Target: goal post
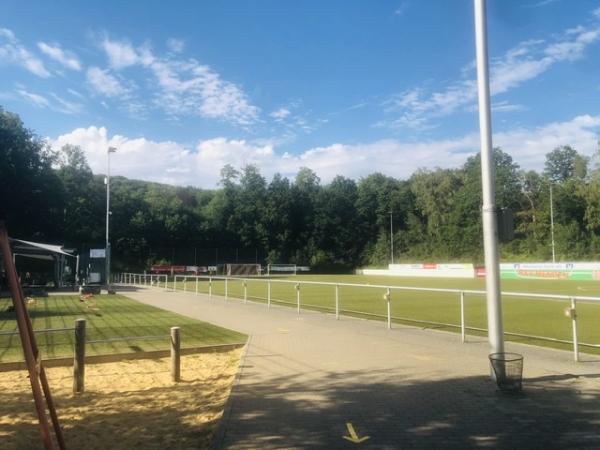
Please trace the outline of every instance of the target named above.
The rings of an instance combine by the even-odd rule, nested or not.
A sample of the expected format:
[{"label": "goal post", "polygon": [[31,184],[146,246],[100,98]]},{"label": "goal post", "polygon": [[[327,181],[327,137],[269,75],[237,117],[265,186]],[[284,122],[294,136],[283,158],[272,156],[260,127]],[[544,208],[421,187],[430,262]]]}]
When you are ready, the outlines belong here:
[{"label": "goal post", "polygon": [[225,272],[227,276],[237,276],[256,275],[260,275],[261,271],[261,264],[237,264],[230,263],[232,264],[226,264],[225,268]]},{"label": "goal post", "polygon": [[277,272],[284,273],[292,273],[295,275],[297,275],[298,268],[296,264],[268,264],[267,267],[267,275],[270,275],[275,272],[276,274]]}]

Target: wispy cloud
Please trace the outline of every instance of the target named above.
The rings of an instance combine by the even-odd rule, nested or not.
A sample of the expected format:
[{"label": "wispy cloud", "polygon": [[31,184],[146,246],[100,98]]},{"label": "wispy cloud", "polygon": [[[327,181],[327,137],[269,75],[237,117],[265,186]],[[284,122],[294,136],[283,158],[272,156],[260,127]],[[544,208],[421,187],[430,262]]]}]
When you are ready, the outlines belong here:
[{"label": "wispy cloud", "polygon": [[183,60],[175,58],[171,55],[157,56],[148,45],[135,47],[127,41],[112,40],[105,36],[102,42],[102,47],[106,53],[111,67],[116,70],[121,70],[131,66],[138,66],[148,70],[153,76],[154,83],[150,86],[155,93],[154,106],[163,109],[172,117],[195,115],[203,117],[222,120],[242,126],[248,126],[258,120],[260,111],[258,107],[252,105],[248,97],[240,87],[224,79],[209,66],[192,59]]},{"label": "wispy cloud", "polygon": [[119,97],[128,93],[128,89],[114,76],[108,72],[97,67],[90,67],[87,71],[86,76],[89,86],[96,92],[109,97]]},{"label": "wispy cloud", "polygon": [[108,58],[110,67],[114,69],[119,70],[139,63],[140,59],[137,52],[131,44],[127,41],[115,41],[110,39],[105,35],[100,45],[105,52]]},{"label": "wispy cloud", "polygon": [[394,11],[394,15],[399,16],[403,15],[408,7],[408,3],[407,1],[403,1]]},{"label": "wispy cloud", "polygon": [[[293,155],[278,149],[275,142],[238,140],[221,137],[200,141],[194,146],[187,146],[171,141],[154,141],[143,138],[130,138],[118,135],[110,136],[106,128],[102,127],[78,128],[51,141],[56,148],[68,143],[79,145],[84,149],[93,170],[101,173],[105,168],[105,153],[108,146],[119,147],[117,174],[135,178],[182,185],[194,185],[204,187],[215,187],[219,179],[219,171],[226,163],[238,167],[250,163],[257,164],[265,176],[270,177],[277,172],[293,177],[303,165],[312,168],[326,182],[331,181],[337,174],[357,179],[374,172],[380,172],[396,177],[409,177],[417,168],[457,167],[463,164],[466,158],[479,150],[479,134],[471,133],[451,139],[427,140],[416,142],[388,139],[356,144],[334,143],[330,145],[314,147]],[[533,128],[518,128],[494,134],[494,143],[509,153],[523,169],[543,169],[546,153],[558,146],[569,144],[585,155],[593,155],[597,146],[597,137],[600,130],[600,116],[582,115],[565,122],[556,122]]]},{"label": "wispy cloud", "polygon": [[288,108],[282,107],[270,113],[269,116],[273,118],[276,122],[281,122],[288,117],[291,113],[291,112]]},{"label": "wispy cloud", "polygon": [[38,47],[42,53],[46,54],[47,56],[63,65],[65,67],[72,70],[79,71],[82,69],[81,64],[77,56],[72,52],[67,50],[63,50],[59,44],[50,44],[43,42],[38,42]]},{"label": "wispy cloud", "polygon": [[20,66],[41,78],[47,78],[51,76],[51,74],[46,68],[41,60],[34,55],[22,45],[11,30],[4,28],[0,28],[0,60],[6,63]]},{"label": "wispy cloud", "polygon": [[50,106],[48,99],[41,95],[29,92],[22,88],[15,90],[19,95],[23,99],[30,104],[42,108],[46,108]]},{"label": "wispy cloud", "polygon": [[561,0],[542,0],[535,3],[527,4],[523,6],[535,8],[539,7],[543,7],[551,4],[559,2]]},{"label": "wispy cloud", "polygon": [[20,99],[31,105],[32,105],[38,108],[45,108],[65,114],[80,114],[83,110],[83,106],[79,103],[68,101],[54,93],[50,93],[46,96],[29,91],[23,86],[19,84],[15,92],[16,92]]},{"label": "wispy cloud", "polygon": [[185,47],[185,42],[181,39],[173,38],[171,38],[167,40],[167,46],[170,51],[174,53],[182,53]]},{"label": "wispy cloud", "polygon": [[[522,42],[508,51],[502,57],[490,59],[490,87],[492,95],[498,95],[520,86],[524,83],[537,77],[547,71],[553,66],[561,62],[577,60],[582,57],[586,48],[600,39],[600,26],[596,23],[590,27],[581,26],[564,31],[555,41],[548,43],[542,40],[530,40]],[[383,110],[388,114],[388,118],[379,124],[394,128],[406,127],[420,129],[431,127],[431,119],[469,108],[477,99],[477,87],[473,72],[474,64],[469,64],[463,71],[463,78],[438,91],[430,92],[421,87],[408,90],[385,101]]]}]

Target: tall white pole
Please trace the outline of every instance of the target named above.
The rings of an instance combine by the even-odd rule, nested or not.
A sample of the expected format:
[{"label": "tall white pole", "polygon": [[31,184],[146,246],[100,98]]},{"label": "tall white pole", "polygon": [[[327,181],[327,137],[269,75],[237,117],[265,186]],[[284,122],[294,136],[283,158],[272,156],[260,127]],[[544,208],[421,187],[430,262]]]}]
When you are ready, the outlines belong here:
[{"label": "tall white pole", "polygon": [[390,239],[391,259],[391,264],[394,264],[394,255],[393,228],[393,213],[394,212],[390,211]]},{"label": "tall white pole", "polygon": [[552,258],[552,262],[555,263],[556,262],[555,251],[554,227],[554,223],[553,202],[553,189],[551,183],[550,185],[550,208],[551,230],[551,238]]},{"label": "tall white pole", "polygon": [[496,217],[497,213],[495,201],[495,182],[493,161],[490,98],[487,46],[486,11],[486,0],[474,0],[478,90],[481,152],[482,186],[483,201],[482,210],[486,277],[488,337],[492,353],[503,352],[504,348],[502,313],[500,293],[498,242]]},{"label": "tall white pole", "polygon": [[110,287],[110,274],[111,270],[110,266],[111,258],[111,252],[109,235],[110,207],[110,154],[117,151],[115,147],[109,147],[107,151],[107,166],[106,189],[106,237],[105,250],[106,272],[105,276],[106,278],[106,285]]}]

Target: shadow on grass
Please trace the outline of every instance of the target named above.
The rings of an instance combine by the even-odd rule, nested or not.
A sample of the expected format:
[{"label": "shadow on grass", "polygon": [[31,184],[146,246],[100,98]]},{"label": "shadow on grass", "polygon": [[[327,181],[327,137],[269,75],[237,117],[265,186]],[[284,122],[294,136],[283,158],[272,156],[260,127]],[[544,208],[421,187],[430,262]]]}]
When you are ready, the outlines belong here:
[{"label": "shadow on grass", "polygon": [[[268,382],[241,385],[233,389],[231,421],[226,422],[217,442],[221,448],[351,448],[356,445],[342,439],[348,432],[345,424],[351,421],[360,437],[367,435],[370,439],[360,444],[361,448],[385,449],[424,448],[556,448],[600,448],[600,434],[598,430],[600,390],[599,385],[582,396],[577,385],[558,383],[544,377],[527,381],[523,395],[509,396],[498,392],[487,376],[444,379],[435,381],[392,378],[389,371],[356,371],[342,374],[324,373],[272,379]],[[250,358],[244,372],[251,377],[256,358]]]}]

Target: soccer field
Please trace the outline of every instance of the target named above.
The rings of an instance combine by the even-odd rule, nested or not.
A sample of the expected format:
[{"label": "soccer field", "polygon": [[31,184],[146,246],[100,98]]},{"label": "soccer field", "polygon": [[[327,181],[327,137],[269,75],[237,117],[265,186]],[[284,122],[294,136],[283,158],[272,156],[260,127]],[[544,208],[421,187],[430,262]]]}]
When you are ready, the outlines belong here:
[{"label": "soccer field", "polygon": [[[296,283],[300,283],[301,308],[335,312],[335,286],[303,284],[308,281],[447,289],[472,290],[485,290],[484,279],[442,279],[355,275],[301,275],[295,276],[271,278],[271,298],[274,303],[296,306]],[[565,309],[571,305],[568,300],[521,298],[504,296],[502,302],[505,332],[545,337],[563,340],[572,340],[572,320],[565,315]],[[405,291],[391,290],[391,313],[394,322],[430,328],[437,328],[460,332],[460,297],[459,293]],[[339,286],[340,314],[366,317],[378,320],[386,320],[387,306],[384,297],[386,288]],[[526,293],[600,297],[600,283],[592,281],[544,280],[502,280],[502,291]],[[600,303],[577,301],[577,317],[580,352],[600,353],[600,349],[581,345],[581,343],[600,344]],[[468,334],[481,335],[486,325],[485,296],[468,293],[465,297],[465,321]],[[247,280],[247,295],[249,300],[267,302],[267,281],[264,277]],[[571,344],[507,335],[507,339],[522,342],[571,350]],[[228,282],[228,297],[244,298],[243,280],[234,279]],[[224,280],[212,280],[212,292],[216,295],[225,295],[225,285]],[[209,289],[208,280],[201,278],[198,284],[198,292],[207,293]],[[189,277],[185,287],[188,291],[195,291],[195,280]],[[185,288],[180,278],[177,290]],[[293,281],[293,283],[281,283],[277,281]]]},{"label": "soccer field", "polygon": [[[97,355],[170,349],[170,327],[178,325],[181,329],[182,348],[191,347],[245,342],[246,336],[242,334],[147,305],[119,295],[103,295],[94,297],[94,309],[87,308],[85,303],[81,303],[78,295],[37,297],[37,306],[28,308],[34,330],[68,328],[73,327],[75,319],[86,318],[86,355]],[[13,300],[3,297],[0,301],[0,362],[9,362],[23,359],[19,335],[7,334],[17,329],[15,314],[7,311]],[[36,339],[43,358],[73,357],[74,332],[70,330],[47,333],[36,333]]]}]

